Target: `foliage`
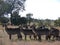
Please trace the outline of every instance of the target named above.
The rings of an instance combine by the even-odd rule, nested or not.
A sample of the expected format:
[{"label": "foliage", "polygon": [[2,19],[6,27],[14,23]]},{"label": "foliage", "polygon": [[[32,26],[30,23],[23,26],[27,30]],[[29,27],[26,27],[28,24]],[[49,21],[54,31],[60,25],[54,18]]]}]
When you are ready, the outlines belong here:
[{"label": "foliage", "polygon": [[21,17],[16,13],[18,12],[14,12],[11,18],[11,23],[15,25],[26,24],[27,23],[27,19],[25,17]]},{"label": "foliage", "polygon": [[29,23],[29,25],[32,20],[31,16],[33,16],[33,14],[31,13],[27,13],[29,14],[26,14],[27,19]]},{"label": "foliage", "polygon": [[27,18],[23,17],[21,17],[20,20],[20,24],[27,24]]},{"label": "foliage", "polygon": [[39,20],[38,25],[38,26],[42,26],[44,21],[43,20]]},{"label": "foliage", "polygon": [[[23,0],[19,1],[20,0],[8,0],[4,1],[0,0],[0,15],[2,15],[6,12],[12,14],[12,12],[16,11],[16,12],[20,10],[20,11],[25,9],[24,4],[26,0],[21,1]],[[16,3],[16,1],[17,1],[17,2]]]},{"label": "foliage", "polygon": [[50,26],[51,24],[51,20],[49,19],[45,19],[45,24],[46,26]]},{"label": "foliage", "polygon": [[9,21],[10,20],[6,17],[0,17],[0,24],[1,22],[2,26],[6,26],[4,25],[7,24]]},{"label": "foliage", "polygon": [[28,13],[27,15],[26,13],[27,18],[31,18],[32,15],[33,17],[33,14],[32,13]]},{"label": "foliage", "polygon": [[60,18],[58,18],[58,19],[54,21],[54,25],[56,26],[60,26]]},{"label": "foliage", "polygon": [[1,23],[8,23],[9,19],[5,17],[1,17],[0,19]]},{"label": "foliage", "polygon": [[[25,8],[24,4],[26,0],[6,0],[4,1],[0,0],[0,17],[0,18],[3,23],[3,20],[6,20],[4,21],[8,20],[6,19],[7,20],[3,19],[1,19],[1,16],[5,14],[6,12],[7,14],[10,13],[11,15],[11,23],[17,25],[18,24],[19,26],[20,22],[19,24],[20,16],[17,14],[20,9],[20,11],[26,10],[25,9]],[[11,13],[16,12],[17,12],[13,14]],[[3,17],[5,18],[4,15]]]},{"label": "foliage", "polygon": [[18,25],[19,25],[20,16],[16,13],[18,12],[14,12],[11,17],[11,24]]},{"label": "foliage", "polygon": [[9,12],[10,8],[10,5],[2,1],[0,1],[0,16],[4,14],[5,12]]},{"label": "foliage", "polygon": [[15,12],[21,11],[25,10],[25,8],[24,4],[26,0],[6,0],[5,3],[7,3],[11,5],[10,9],[10,13]]}]

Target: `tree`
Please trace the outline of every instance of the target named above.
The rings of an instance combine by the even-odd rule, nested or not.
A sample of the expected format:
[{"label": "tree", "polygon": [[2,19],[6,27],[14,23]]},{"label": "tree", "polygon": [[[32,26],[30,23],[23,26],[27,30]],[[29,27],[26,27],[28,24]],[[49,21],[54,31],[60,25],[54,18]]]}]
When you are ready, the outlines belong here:
[{"label": "tree", "polygon": [[2,24],[3,25],[7,23],[8,23],[9,19],[8,18],[4,16],[5,12],[8,12],[10,5],[6,3],[2,0],[0,0],[0,21]]},{"label": "tree", "polygon": [[25,8],[24,4],[26,0],[4,0],[6,1],[2,0],[4,1],[0,0],[0,16],[3,15],[6,11],[7,15],[9,12],[11,14],[16,11],[18,13],[20,11],[26,10],[25,9]]},{"label": "tree", "polygon": [[6,0],[5,3],[7,3],[11,5],[10,10],[9,10],[11,14],[13,14],[11,13],[16,11],[18,14],[19,10],[21,11],[25,10],[25,8],[24,4],[26,0]]},{"label": "tree", "polygon": [[0,17],[2,14],[3,16],[5,12],[9,12],[10,8],[10,5],[2,1],[0,1]]},{"label": "tree", "polygon": [[27,19],[25,17],[21,17],[16,13],[18,12],[14,12],[11,18],[11,24],[15,25],[26,24],[27,23]]},{"label": "tree", "polygon": [[[19,14],[19,11],[22,11],[25,10],[25,7],[24,4],[26,0],[7,0],[5,2],[11,5],[10,7],[9,13],[11,14],[11,19],[12,19],[11,22],[12,24],[17,25],[17,24],[19,25],[18,21],[19,22],[19,19],[20,17],[18,15]],[[16,23],[14,23],[14,21],[12,21],[12,20],[15,20]],[[17,13],[13,14],[14,12],[17,12]],[[12,15],[13,15],[13,16]],[[14,15],[15,15],[15,16]]]},{"label": "tree", "polygon": [[20,16],[16,13],[18,12],[14,12],[11,17],[10,20],[11,18],[11,24],[18,25],[20,24]]},{"label": "tree", "polygon": [[54,25],[56,26],[60,26],[60,18],[58,18],[58,19],[54,21]]},{"label": "tree", "polygon": [[0,17],[0,21],[3,27],[4,25],[5,27],[5,23],[6,25],[9,21],[10,20],[6,17]]},{"label": "tree", "polygon": [[49,19],[45,19],[45,24],[46,26],[50,26],[51,24],[51,20]]},{"label": "tree", "polygon": [[43,20],[39,20],[38,22],[38,26],[42,26],[44,21]]},{"label": "tree", "polygon": [[10,20],[9,19],[5,17],[1,17],[0,19],[1,23],[6,23]]},{"label": "tree", "polygon": [[[3,16],[6,12],[7,14],[10,13],[12,18],[13,13],[16,12],[17,12],[18,15],[19,9],[21,11],[25,10],[25,8],[24,4],[26,0],[4,0],[6,1],[2,0],[4,1],[0,0],[0,17],[5,17]],[[18,17],[17,14],[16,16]],[[16,17],[15,18],[16,20]]]},{"label": "tree", "polygon": [[21,17],[20,20],[20,24],[24,24],[22,25],[27,24],[27,18],[23,17]]},{"label": "tree", "polygon": [[31,13],[27,13],[29,14],[26,14],[27,19],[30,25],[31,20],[33,19],[30,17],[34,15]]}]

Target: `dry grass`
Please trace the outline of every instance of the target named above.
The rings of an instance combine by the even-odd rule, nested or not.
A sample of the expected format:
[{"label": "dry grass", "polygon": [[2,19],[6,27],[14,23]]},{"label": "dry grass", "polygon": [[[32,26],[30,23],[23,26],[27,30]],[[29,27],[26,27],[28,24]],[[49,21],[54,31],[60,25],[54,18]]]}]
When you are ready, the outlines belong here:
[{"label": "dry grass", "polygon": [[0,30],[4,30],[4,26],[3,28],[1,24],[0,26]]},{"label": "dry grass", "polygon": [[60,27],[54,27],[59,30],[60,30]]}]

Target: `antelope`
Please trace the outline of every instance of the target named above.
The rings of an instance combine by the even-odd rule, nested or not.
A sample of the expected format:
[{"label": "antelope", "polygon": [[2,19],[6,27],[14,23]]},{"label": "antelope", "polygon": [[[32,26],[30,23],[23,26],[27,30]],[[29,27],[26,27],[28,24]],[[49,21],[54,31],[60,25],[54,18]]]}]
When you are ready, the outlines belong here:
[{"label": "antelope", "polygon": [[5,29],[6,31],[9,36],[10,41],[11,40],[11,36],[15,34],[17,34],[18,38],[18,39],[22,39],[22,36],[20,32],[21,32],[20,27],[16,28],[8,28],[6,24]]}]

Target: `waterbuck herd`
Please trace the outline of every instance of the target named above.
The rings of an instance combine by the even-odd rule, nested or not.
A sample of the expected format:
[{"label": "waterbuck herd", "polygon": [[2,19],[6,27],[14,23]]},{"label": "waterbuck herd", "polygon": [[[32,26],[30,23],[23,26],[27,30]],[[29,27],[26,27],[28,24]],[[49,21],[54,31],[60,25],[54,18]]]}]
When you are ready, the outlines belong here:
[{"label": "waterbuck herd", "polygon": [[[49,28],[45,28],[44,26],[41,26],[37,28],[34,26],[33,25],[29,27],[30,26],[20,26],[16,28],[8,28],[7,24],[5,27],[5,30],[9,36],[9,39],[11,39],[11,36],[15,34],[17,34],[18,39],[22,39],[22,37],[23,37],[21,33],[23,33],[25,37],[25,41],[27,37],[28,34],[31,40],[33,35],[34,40],[38,40],[41,41],[42,39],[42,37],[40,36],[45,35],[45,39],[48,40],[52,39],[50,38],[57,40],[59,36],[59,30],[55,28],[51,27],[50,26],[50,30]],[[37,39],[37,37],[38,37],[38,38]]]}]

